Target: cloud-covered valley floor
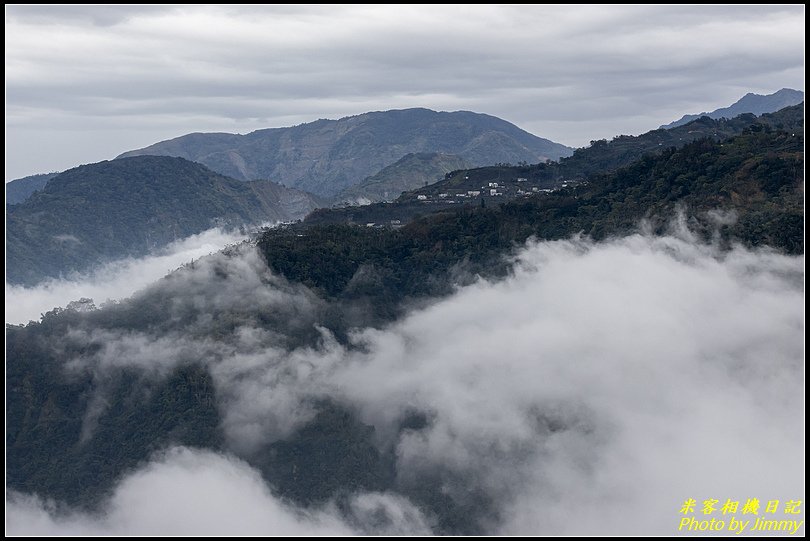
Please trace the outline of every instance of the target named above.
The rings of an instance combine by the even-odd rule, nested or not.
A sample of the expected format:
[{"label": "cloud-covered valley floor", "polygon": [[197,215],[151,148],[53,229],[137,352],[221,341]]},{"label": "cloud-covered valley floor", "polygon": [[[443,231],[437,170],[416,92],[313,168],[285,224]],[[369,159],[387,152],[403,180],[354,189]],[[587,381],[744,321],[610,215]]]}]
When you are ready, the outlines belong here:
[{"label": "cloud-covered valley floor", "polygon": [[[5,523],[10,534],[193,534],[428,533],[436,530],[436,510],[409,500],[405,487],[423,485],[475,511],[479,502],[486,502],[472,519],[483,532],[498,534],[675,534],[681,505],[687,498],[804,500],[804,258],[739,248],[723,252],[683,234],[660,237],[635,235],[596,244],[584,239],[530,243],[515,255],[514,271],[503,281],[479,280],[381,327],[354,327],[346,340],[336,338],[319,319],[321,300],[309,290],[272,275],[254,249],[245,244],[237,255],[208,257],[137,294],[170,298],[167,319],[176,322],[157,331],[74,326],[62,338],[65,343],[94,345],[65,360],[65,372],[89,373],[101,383],[105,373],[123,368],[140,370],[146,378],[158,380],[185,362],[201,363],[214,380],[226,449],[216,451],[176,447],[157,452],[152,461],[125,475],[99,510],[90,513],[28,494],[9,493]],[[315,416],[312,404],[325,399],[344,405],[375,430],[375,445],[393,451],[397,483],[389,491],[352,492],[346,506],[333,501],[305,510],[276,493],[250,461],[259,448],[288,436]],[[317,328],[318,341],[303,345],[260,323],[255,313],[273,313],[290,328]],[[105,406],[102,383],[84,418],[83,433],[91,433]],[[416,411],[426,419],[424,425],[401,430],[402,420]],[[232,314],[227,334],[221,331],[220,314]]]}]

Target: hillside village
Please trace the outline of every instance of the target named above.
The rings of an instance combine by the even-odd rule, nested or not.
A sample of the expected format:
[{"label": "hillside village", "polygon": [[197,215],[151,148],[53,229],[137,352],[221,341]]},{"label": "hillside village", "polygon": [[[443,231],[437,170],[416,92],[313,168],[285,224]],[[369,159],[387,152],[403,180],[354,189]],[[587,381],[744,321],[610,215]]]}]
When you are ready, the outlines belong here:
[{"label": "hillside village", "polygon": [[468,170],[461,170],[448,173],[443,180],[420,189],[404,193],[397,199],[397,203],[409,203],[418,202],[432,207],[437,206],[478,203],[485,205],[489,199],[498,203],[542,193],[550,193],[554,190],[584,183],[584,179],[550,180],[548,175],[543,173],[545,163],[532,166],[517,166],[499,165]]},{"label": "hillside village", "polygon": [[[496,181],[487,181],[479,187],[475,181],[470,179],[470,171],[459,172],[459,176],[463,175],[463,185],[437,193],[430,190],[426,193],[410,193],[403,196],[401,200],[414,199],[426,203],[442,203],[447,204],[468,203],[472,200],[490,198],[514,199],[523,196],[530,196],[537,193],[552,192],[554,188],[548,188],[537,182],[530,182],[527,177],[509,177]],[[466,184],[476,184],[475,188],[464,191]],[[570,183],[564,182],[560,187],[566,187]]]}]

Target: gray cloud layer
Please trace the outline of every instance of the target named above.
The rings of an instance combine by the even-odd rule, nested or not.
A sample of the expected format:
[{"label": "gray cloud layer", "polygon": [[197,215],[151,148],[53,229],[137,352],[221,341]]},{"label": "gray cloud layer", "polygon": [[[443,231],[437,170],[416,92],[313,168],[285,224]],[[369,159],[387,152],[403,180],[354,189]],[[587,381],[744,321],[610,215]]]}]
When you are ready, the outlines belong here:
[{"label": "gray cloud layer", "polygon": [[[7,502],[7,535],[82,535],[147,535],[152,536],[185,535],[221,536],[236,535],[316,535],[352,535],[357,533],[339,518],[334,508],[307,512],[292,508],[272,495],[258,473],[239,459],[207,452],[176,448],[156,457],[151,463],[128,476],[117,486],[103,513],[93,515],[62,510],[52,503],[14,493]],[[381,494],[367,494],[353,500],[352,508],[359,517],[393,508],[402,511],[410,507],[398,497]],[[418,512],[410,508],[415,521],[412,525],[418,526]]]},{"label": "gray cloud layer", "polygon": [[109,158],[123,151],[191,131],[246,131],[374,110],[419,106],[443,110],[467,109],[501,116],[534,133],[577,147],[597,138],[645,131],[686,114],[727,105],[748,91],[771,92],[783,86],[804,87],[804,6],[378,6],[163,7],[13,6],[6,9],[7,178]]},{"label": "gray cloud layer", "polygon": [[[287,434],[309,418],[311,398],[327,397],[352,406],[380,434],[380,444],[395,447],[400,480],[445,479],[442,492],[462,501],[472,493],[484,493],[497,504],[499,519],[488,526],[491,533],[598,534],[674,534],[684,499],[804,499],[803,346],[804,327],[803,258],[742,249],[720,254],[683,233],[661,239],[639,235],[597,245],[581,240],[531,243],[518,254],[515,275],[499,283],[478,282],[383,329],[357,329],[349,346],[338,344],[324,329],[318,347],[287,348],[278,336],[252,322],[247,312],[230,336],[202,339],[216,323],[205,315],[245,309],[245,299],[270,312],[289,310],[279,317],[306,321],[317,309],[317,299],[272,277],[250,249],[225,264],[219,255],[159,286],[185,300],[173,310],[197,310],[200,316],[187,327],[159,334],[74,332],[68,339],[101,345],[93,357],[73,359],[71,369],[102,373],[119,365],[139,366],[157,378],[174,364],[201,357],[214,378],[231,450],[240,455]],[[153,512],[166,532],[188,532],[186,506],[207,509],[193,494],[242,494],[220,512],[205,517],[213,531],[223,531],[243,514],[281,516],[276,530],[263,521],[246,520],[237,532],[342,531],[348,527],[327,509],[302,521],[267,494],[249,468],[228,458],[179,451],[179,463],[163,458],[121,482],[103,520],[70,515],[69,524],[96,531],[99,523],[112,532],[140,533]],[[362,511],[387,517],[394,531],[424,532],[430,522],[402,498],[368,493],[355,500],[353,528],[363,524]],[[39,503],[19,498],[10,510],[17,533],[30,532],[53,521]],[[148,497],[143,494],[178,494],[180,511],[174,520],[159,506],[120,505]],[[407,411],[426,411],[431,421],[425,429],[398,434],[394,428]],[[88,431],[97,412],[88,412]],[[225,270],[229,280],[213,280]]]},{"label": "gray cloud layer", "polygon": [[125,259],[99,266],[89,275],[78,275],[70,278],[49,280],[34,287],[5,285],[5,323],[22,324],[39,320],[41,315],[56,307],[66,307],[70,302],[85,298],[94,299],[96,303],[101,304],[109,300],[115,301],[126,298],[186,263],[220,250],[229,244],[237,243],[245,238],[237,232],[228,233],[218,229],[212,229],[173,243],[155,254],[138,259]]}]

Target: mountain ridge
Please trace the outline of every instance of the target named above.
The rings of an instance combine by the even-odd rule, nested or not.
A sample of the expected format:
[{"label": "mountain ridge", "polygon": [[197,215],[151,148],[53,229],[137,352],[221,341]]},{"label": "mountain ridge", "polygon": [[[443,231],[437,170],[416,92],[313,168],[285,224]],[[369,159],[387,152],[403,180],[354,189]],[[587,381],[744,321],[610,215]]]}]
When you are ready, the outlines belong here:
[{"label": "mountain ridge", "polygon": [[267,181],[242,182],[214,173],[203,165],[180,158],[143,156],[79,166],[51,178],[43,190],[36,192],[25,202],[9,207],[7,213],[7,282],[14,284],[32,284],[45,278],[89,270],[95,264],[122,257],[142,255],[171,242],[216,226],[235,227],[266,222],[295,220],[302,217],[321,203],[314,196]]},{"label": "mountain ridge", "polygon": [[454,170],[469,169],[469,163],[459,156],[439,153],[409,153],[397,161],[359,183],[343,190],[335,197],[335,202],[339,204],[362,204],[393,200],[405,192],[439,181],[448,173]]},{"label": "mountain ridge", "polygon": [[49,180],[59,174],[59,172],[52,172],[50,173],[35,174],[9,181],[5,186],[6,202],[7,206],[21,203],[26,200],[34,193],[43,189]]},{"label": "mountain ridge", "polygon": [[417,217],[473,204],[501,204],[510,200],[528,197],[537,192],[547,192],[585,182],[591,175],[609,173],[645,157],[650,157],[673,148],[679,148],[702,139],[709,139],[719,142],[742,134],[747,130],[782,131],[803,135],[803,103],[757,117],[749,113],[730,119],[713,119],[702,117],[684,125],[667,130],[659,128],[637,136],[618,135],[610,141],[602,140],[592,141],[590,146],[577,149],[572,156],[553,162],[525,165],[496,165],[455,171],[439,181],[404,193],[393,202],[383,202],[357,207],[316,209],[304,221],[315,224],[353,223],[381,225],[391,223],[403,224]]},{"label": "mountain ridge", "polygon": [[243,135],[219,133],[192,133],[121,154],[118,158],[140,155],[170,155],[200,162],[216,172],[242,180],[265,178],[323,196],[332,196],[389,166],[409,153],[435,152],[458,155],[475,166],[501,162],[538,162],[570,155],[572,151],[569,147],[535,136],[506,121],[490,115],[465,111],[439,112],[423,108],[369,112],[334,120],[322,119],[289,127],[260,129]]},{"label": "mountain ridge", "polygon": [[758,115],[775,112],[786,107],[796,105],[804,101],[804,92],[787,88],[783,88],[771,94],[763,95],[749,92],[737,101],[729,106],[717,109],[711,112],[703,112],[699,114],[686,114],[680,119],[659,127],[662,129],[669,129],[680,126],[704,116],[714,119],[731,118],[747,113]]}]

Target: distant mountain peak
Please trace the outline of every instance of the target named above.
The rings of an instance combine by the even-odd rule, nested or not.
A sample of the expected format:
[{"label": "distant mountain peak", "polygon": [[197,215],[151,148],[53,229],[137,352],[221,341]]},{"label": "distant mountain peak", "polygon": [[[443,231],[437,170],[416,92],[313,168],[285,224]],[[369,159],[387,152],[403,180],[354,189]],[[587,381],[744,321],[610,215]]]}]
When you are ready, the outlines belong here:
[{"label": "distant mountain peak", "polygon": [[712,119],[733,118],[741,114],[750,113],[757,115],[774,112],[789,106],[795,105],[804,101],[804,91],[787,88],[782,88],[776,92],[765,95],[749,92],[732,105],[709,112],[703,112],[699,114],[687,114],[678,120],[659,127],[664,129],[668,129],[683,125],[706,115]]},{"label": "distant mountain peak", "polygon": [[458,156],[471,166],[524,162],[533,163],[572,155],[573,149],[527,132],[507,121],[490,115],[466,111],[440,112],[425,108],[412,108],[369,112],[334,120],[320,120],[290,127],[261,129],[244,135],[224,134],[190,134],[122,154],[119,158],[138,155],[161,155],[181,157],[203,164],[214,171],[241,180],[268,179],[324,196],[333,196],[390,166],[406,154],[428,152]]}]

